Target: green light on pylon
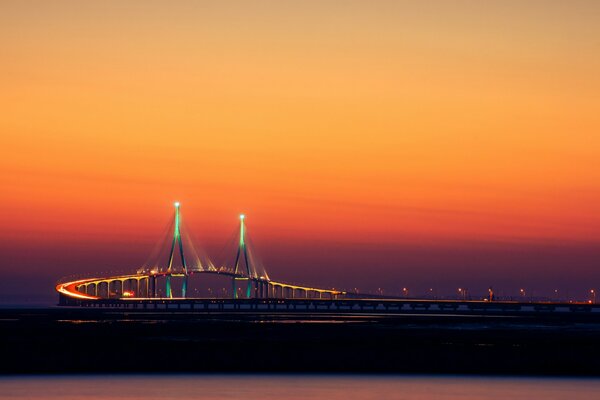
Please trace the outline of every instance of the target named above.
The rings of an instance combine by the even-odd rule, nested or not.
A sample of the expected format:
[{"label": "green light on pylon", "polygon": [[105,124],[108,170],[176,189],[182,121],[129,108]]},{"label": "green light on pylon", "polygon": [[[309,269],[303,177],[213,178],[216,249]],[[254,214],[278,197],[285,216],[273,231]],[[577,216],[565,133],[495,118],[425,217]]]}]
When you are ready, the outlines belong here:
[{"label": "green light on pylon", "polygon": [[180,236],[180,227],[179,229],[180,224],[179,211],[180,204],[179,202],[175,202],[174,205],[176,209],[175,222],[174,237],[176,238]]},{"label": "green light on pylon", "polygon": [[245,216],[246,215],[242,214],[240,216],[240,247],[244,247],[245,243],[244,242],[244,222]]}]

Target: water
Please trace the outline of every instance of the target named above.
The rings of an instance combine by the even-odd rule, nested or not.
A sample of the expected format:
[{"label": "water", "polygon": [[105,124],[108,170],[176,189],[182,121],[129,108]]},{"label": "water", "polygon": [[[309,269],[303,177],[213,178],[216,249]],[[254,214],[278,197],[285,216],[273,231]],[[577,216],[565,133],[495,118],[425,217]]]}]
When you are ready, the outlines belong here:
[{"label": "water", "polygon": [[570,399],[592,399],[600,397],[600,379],[574,378],[540,378],[436,376],[306,375],[178,375],[112,376],[101,375],[97,376],[48,376],[0,377],[0,399],[108,400],[189,399],[242,399],[246,400],[321,399],[366,400],[370,399],[443,400],[471,400],[542,399],[547,400]]}]

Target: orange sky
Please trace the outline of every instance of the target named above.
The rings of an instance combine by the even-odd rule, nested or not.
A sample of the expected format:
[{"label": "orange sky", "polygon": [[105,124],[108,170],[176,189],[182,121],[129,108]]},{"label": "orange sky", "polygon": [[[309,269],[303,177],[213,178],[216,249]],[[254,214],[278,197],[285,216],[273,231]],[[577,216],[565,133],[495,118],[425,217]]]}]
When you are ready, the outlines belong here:
[{"label": "orange sky", "polygon": [[440,2],[364,1],[153,2],[3,1],[0,7],[0,240],[20,248],[37,244],[154,241],[171,214],[171,201],[180,200],[190,227],[208,242],[221,242],[235,227],[238,212],[247,212],[256,241],[287,243],[316,240],[325,242],[398,245],[464,242],[505,243],[572,243],[598,246],[600,233],[600,3],[594,1],[476,1]]}]

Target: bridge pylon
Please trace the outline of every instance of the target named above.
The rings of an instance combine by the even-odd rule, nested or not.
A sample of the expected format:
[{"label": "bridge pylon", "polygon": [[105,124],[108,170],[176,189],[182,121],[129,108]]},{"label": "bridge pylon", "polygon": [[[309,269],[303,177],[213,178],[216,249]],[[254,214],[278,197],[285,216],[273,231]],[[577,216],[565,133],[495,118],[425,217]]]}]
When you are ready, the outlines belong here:
[{"label": "bridge pylon", "polygon": [[[239,242],[236,256],[234,264],[234,277],[232,278],[233,296],[234,300],[238,298],[236,280],[243,280],[248,281],[246,292],[246,298],[250,298],[252,286],[252,277],[248,255],[245,236],[246,232],[245,225],[245,214],[240,214],[240,225]],[[239,277],[240,271],[240,263],[242,256],[244,260],[245,271],[247,275],[247,278]]]},{"label": "bridge pylon", "polygon": [[188,277],[188,271],[187,264],[185,259],[182,240],[180,228],[180,202],[174,202],[175,210],[175,218],[172,244],[169,255],[166,279],[166,297],[172,298],[173,296],[171,283],[171,279],[173,271],[173,262],[176,246],[177,244],[181,259],[183,271],[182,297],[185,298],[187,289]]}]

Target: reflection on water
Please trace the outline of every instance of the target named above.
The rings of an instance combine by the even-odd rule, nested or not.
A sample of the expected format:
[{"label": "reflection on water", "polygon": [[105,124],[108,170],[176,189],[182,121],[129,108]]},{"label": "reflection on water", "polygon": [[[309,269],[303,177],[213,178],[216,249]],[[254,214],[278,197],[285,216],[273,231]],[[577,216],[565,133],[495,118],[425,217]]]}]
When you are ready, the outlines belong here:
[{"label": "reflection on water", "polygon": [[159,399],[257,399],[266,400],[299,399],[405,399],[409,400],[450,399],[470,400],[475,399],[495,400],[518,399],[587,399],[596,398],[600,392],[600,379],[536,378],[506,378],[411,376],[329,375],[148,375],[144,376],[60,376],[6,377],[0,378],[0,399],[44,399],[77,400],[82,399],[99,400],[112,399],[116,400]]}]

